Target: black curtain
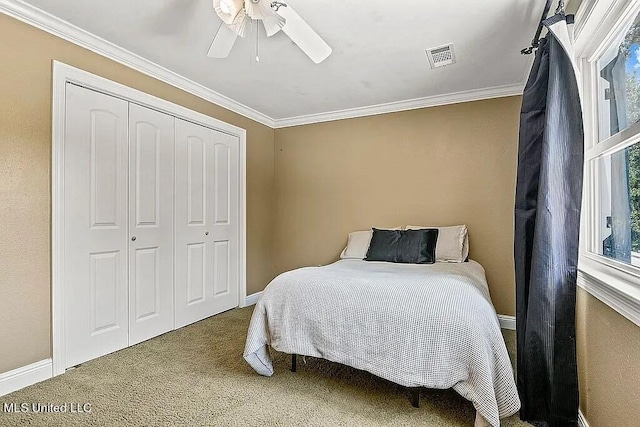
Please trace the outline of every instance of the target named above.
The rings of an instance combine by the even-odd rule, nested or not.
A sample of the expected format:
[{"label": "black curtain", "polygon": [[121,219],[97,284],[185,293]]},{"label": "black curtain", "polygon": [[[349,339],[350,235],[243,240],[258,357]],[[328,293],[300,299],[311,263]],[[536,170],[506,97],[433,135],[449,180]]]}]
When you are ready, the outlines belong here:
[{"label": "black curtain", "polygon": [[547,37],[541,41],[523,96],[520,127],[515,208],[515,248],[517,343],[517,383],[522,404],[520,418],[538,426],[577,426],[578,400],[575,330],[575,302],[584,152],[584,138],[580,99],[576,76],[570,56],[571,48],[566,42],[570,39],[565,16],[561,14],[543,21],[549,30]]}]

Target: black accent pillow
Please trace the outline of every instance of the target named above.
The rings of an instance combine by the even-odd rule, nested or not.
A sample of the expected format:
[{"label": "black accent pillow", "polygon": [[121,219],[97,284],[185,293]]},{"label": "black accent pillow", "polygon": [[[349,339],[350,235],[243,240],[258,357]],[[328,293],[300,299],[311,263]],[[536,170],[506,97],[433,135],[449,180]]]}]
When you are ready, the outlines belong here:
[{"label": "black accent pillow", "polygon": [[398,263],[431,264],[435,262],[436,258],[436,246],[438,234],[438,229],[400,230],[385,230],[373,228],[373,233],[369,248],[365,260],[368,261],[384,261]]}]

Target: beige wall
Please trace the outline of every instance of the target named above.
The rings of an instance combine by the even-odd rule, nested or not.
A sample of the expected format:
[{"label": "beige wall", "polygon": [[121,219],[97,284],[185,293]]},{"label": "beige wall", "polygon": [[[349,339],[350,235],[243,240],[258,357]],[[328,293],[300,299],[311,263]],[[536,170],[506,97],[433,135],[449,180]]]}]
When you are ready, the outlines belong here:
[{"label": "beige wall", "polygon": [[[428,225],[467,223],[470,232],[471,256],[485,266],[493,300],[499,313],[514,315],[513,240],[513,211],[520,97],[512,97],[276,130],[276,220],[275,225],[276,273],[306,265],[324,264],[335,260],[344,246],[348,232],[373,226]],[[640,415],[640,328],[580,288],[577,303],[577,337],[581,409],[592,427],[627,426],[637,425]]]},{"label": "beige wall", "polygon": [[219,107],[1,14],[0,16],[0,143],[0,326],[0,373],[50,357],[50,218],[51,110],[52,58],[247,129],[247,210],[248,294],[262,290],[273,276],[271,249],[274,206],[274,130]]},{"label": "beige wall", "polygon": [[336,260],[344,246],[348,232],[378,226],[468,224],[471,256],[485,267],[493,301],[499,313],[513,315],[515,310],[513,252],[513,214],[520,97],[510,97],[288,128],[276,130],[276,214],[275,233],[276,273],[296,267],[328,263]]},{"label": "beige wall", "polygon": [[[277,130],[275,131],[0,14],[0,181],[0,353],[0,373],[50,356],[50,237],[51,59],[56,59],[247,129],[248,219],[248,294],[262,290],[275,273],[299,266],[326,263],[335,260],[344,245],[347,232],[372,226],[427,225],[466,223],[470,229],[471,255],[485,266],[494,302],[499,313],[514,314],[513,260],[513,211],[519,96]],[[640,357],[640,329],[580,288],[578,292],[577,323],[581,408],[592,427],[632,426],[640,419]]]},{"label": "beige wall", "polygon": [[640,425],[640,328],[582,289],[578,289],[577,303],[577,331],[578,361],[580,388],[580,407],[591,427],[634,426]]}]

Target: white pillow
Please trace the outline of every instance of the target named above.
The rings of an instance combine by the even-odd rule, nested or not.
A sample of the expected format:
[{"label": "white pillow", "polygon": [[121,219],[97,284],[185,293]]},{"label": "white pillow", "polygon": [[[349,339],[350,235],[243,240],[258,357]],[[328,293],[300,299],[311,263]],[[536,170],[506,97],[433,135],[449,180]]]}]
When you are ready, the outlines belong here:
[{"label": "white pillow", "polygon": [[417,226],[408,225],[405,229],[410,230],[432,228],[438,229],[439,231],[436,246],[436,261],[441,262],[463,262],[467,259],[469,251],[468,242],[468,234],[466,225],[451,226],[445,227],[439,227]]},{"label": "white pillow", "polygon": [[340,259],[364,259],[366,256],[372,236],[372,231],[357,231],[355,232],[349,233],[347,245],[340,255]]},{"label": "white pillow", "polygon": [[[340,255],[340,259],[365,259],[373,233],[372,229],[367,231],[358,231],[349,233],[347,245]],[[401,230],[403,227],[395,227],[393,228],[386,228],[393,230]]]}]

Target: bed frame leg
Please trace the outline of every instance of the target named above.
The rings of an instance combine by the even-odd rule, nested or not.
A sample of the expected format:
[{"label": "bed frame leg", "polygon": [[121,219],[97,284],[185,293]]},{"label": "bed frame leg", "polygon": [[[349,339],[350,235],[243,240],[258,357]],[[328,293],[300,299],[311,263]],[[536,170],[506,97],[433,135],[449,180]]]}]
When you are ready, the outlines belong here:
[{"label": "bed frame leg", "polygon": [[420,407],[420,387],[416,387],[411,389],[411,396],[412,406],[416,408]]},{"label": "bed frame leg", "polygon": [[297,372],[297,356],[296,354],[292,354],[291,372]]}]

